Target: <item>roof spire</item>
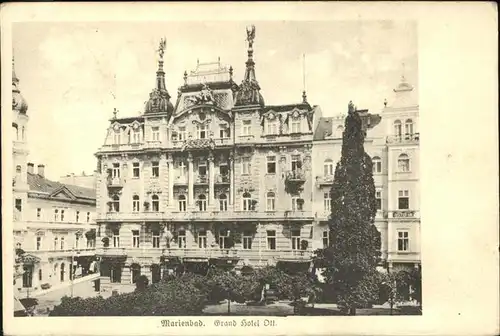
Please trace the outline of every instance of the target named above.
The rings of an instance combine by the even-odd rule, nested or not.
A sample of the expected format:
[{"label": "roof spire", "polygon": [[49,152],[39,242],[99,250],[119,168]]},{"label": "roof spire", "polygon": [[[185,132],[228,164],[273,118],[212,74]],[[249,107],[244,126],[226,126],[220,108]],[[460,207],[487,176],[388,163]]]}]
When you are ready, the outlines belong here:
[{"label": "roof spire", "polygon": [[28,108],[28,104],[24,98],[21,94],[18,86],[19,82],[19,80],[15,72],[14,56],[14,52],[13,54],[12,61],[12,110],[17,111],[22,114],[26,114]]},{"label": "roof spire", "polygon": [[303,93],[302,95],[303,101],[301,102],[306,103],[307,103],[306,85],[305,72],[305,54],[303,54]]},{"label": "roof spire", "polygon": [[255,73],[255,63],[253,59],[253,45],[255,37],[255,25],[251,25],[246,28],[247,36],[248,48],[247,55],[248,53],[248,58],[246,62],[246,68],[244,78],[240,87],[236,95],[235,106],[249,105],[264,105],[264,101],[262,96],[259,91],[260,91],[260,87],[257,81]]}]

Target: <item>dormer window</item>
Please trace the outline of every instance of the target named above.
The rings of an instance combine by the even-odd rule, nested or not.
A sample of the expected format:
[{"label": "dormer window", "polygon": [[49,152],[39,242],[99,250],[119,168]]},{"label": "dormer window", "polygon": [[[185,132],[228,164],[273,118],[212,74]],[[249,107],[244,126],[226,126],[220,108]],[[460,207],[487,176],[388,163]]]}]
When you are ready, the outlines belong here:
[{"label": "dormer window", "polygon": [[155,141],[160,141],[160,138],[159,127],[152,127],[152,140]]},{"label": "dormer window", "polygon": [[278,124],[276,120],[268,120],[267,123],[267,129],[266,133],[269,135],[274,135],[278,134]]},{"label": "dormer window", "polygon": [[301,131],[301,122],[300,118],[298,119],[293,119],[291,120],[290,129],[290,133],[294,134],[295,133],[300,133]]},{"label": "dormer window", "polygon": [[121,135],[119,130],[117,131],[115,131],[114,136],[114,143],[115,145],[119,145],[121,142]]},{"label": "dormer window", "polygon": [[243,120],[242,133],[243,136],[246,136],[251,135],[251,120]]},{"label": "dormer window", "polygon": [[197,127],[197,131],[198,139],[205,139],[207,137],[207,133],[206,126],[204,125],[198,125]]},{"label": "dormer window", "polygon": [[132,131],[132,143],[136,144],[139,143],[140,143],[140,132],[139,130],[136,130]]},{"label": "dormer window", "polygon": [[186,140],[187,136],[186,138],[186,127],[179,127],[179,132],[178,130],[177,136],[179,141]]}]

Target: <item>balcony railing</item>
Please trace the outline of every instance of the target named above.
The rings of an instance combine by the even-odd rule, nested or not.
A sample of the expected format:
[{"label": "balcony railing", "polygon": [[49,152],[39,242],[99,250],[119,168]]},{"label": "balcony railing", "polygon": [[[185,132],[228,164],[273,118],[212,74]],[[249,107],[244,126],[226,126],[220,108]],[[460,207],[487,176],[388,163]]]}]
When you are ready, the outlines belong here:
[{"label": "balcony railing", "polygon": [[195,184],[208,184],[209,180],[208,175],[199,175],[195,177]]},{"label": "balcony railing", "polygon": [[222,175],[223,174],[220,174],[216,175],[215,183],[218,184],[229,184],[230,182],[230,176],[228,174]]},{"label": "balcony railing", "polygon": [[161,148],[162,142],[158,140],[154,140],[152,141],[146,141],[144,145],[144,148],[147,149],[157,149]]},{"label": "balcony railing", "polygon": [[288,171],[286,174],[286,181],[289,182],[305,182],[306,178],[305,173],[300,169],[295,169],[297,170]]},{"label": "balcony railing", "polygon": [[95,249],[97,255],[108,256],[125,256],[127,255],[126,248],[124,247],[100,247]]},{"label": "balcony railing", "polygon": [[419,211],[413,210],[395,210],[393,211],[389,211],[387,212],[388,216],[388,218],[399,219],[405,219],[409,218],[410,219],[419,218],[420,216]]},{"label": "balcony railing", "polygon": [[255,138],[254,135],[241,135],[237,137],[237,142],[240,143],[251,143],[255,142]]},{"label": "balcony railing", "polygon": [[329,175],[325,176],[317,176],[316,179],[316,183],[318,186],[331,185],[333,184],[334,180],[334,176],[332,175]]},{"label": "balcony railing", "polygon": [[278,259],[281,260],[303,260],[307,261],[312,259],[312,251],[310,250],[280,250]]},{"label": "balcony railing", "polygon": [[190,139],[183,141],[181,148],[190,149],[212,149],[216,146],[214,139],[210,138],[204,138],[202,139]]},{"label": "balcony railing", "polygon": [[387,143],[418,143],[420,138],[419,133],[408,133],[410,134],[405,134],[388,136],[386,140]]},{"label": "balcony railing", "polygon": [[123,187],[123,182],[121,178],[119,177],[108,177],[107,180],[107,186],[110,187]]},{"label": "balcony railing", "polygon": [[187,176],[177,176],[174,181],[174,185],[186,185],[188,184],[188,180]]},{"label": "balcony railing", "polygon": [[170,257],[198,258],[210,258],[233,257],[238,257],[238,249],[231,249],[209,248],[167,248],[163,250],[163,256]]},{"label": "balcony railing", "polygon": [[44,257],[51,258],[58,257],[85,256],[94,255],[96,251],[96,248],[76,248],[72,249],[51,249],[37,250],[33,250],[25,251],[30,253],[39,257]]}]

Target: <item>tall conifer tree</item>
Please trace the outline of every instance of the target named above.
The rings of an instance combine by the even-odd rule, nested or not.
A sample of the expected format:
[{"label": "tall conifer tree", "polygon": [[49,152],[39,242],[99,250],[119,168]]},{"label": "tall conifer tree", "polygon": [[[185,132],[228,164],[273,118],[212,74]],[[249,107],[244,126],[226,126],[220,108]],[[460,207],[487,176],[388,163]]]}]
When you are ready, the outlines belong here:
[{"label": "tall conifer tree", "polygon": [[374,294],[373,281],[373,276],[380,257],[380,234],[374,225],[374,220],[377,210],[371,158],[364,151],[365,132],[362,126],[362,119],[351,101],[344,128],[341,158],[336,167],[333,185],[331,191],[331,207],[332,211],[329,222],[330,236],[330,246],[322,251],[326,267],[324,274],[326,280],[338,301],[351,315],[355,315],[357,306],[365,304],[372,300]]}]

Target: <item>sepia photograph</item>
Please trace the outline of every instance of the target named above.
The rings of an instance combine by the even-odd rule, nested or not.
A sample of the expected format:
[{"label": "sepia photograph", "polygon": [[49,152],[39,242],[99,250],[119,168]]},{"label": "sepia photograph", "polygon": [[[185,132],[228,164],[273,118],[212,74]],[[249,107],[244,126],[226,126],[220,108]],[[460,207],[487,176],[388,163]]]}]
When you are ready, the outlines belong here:
[{"label": "sepia photograph", "polygon": [[[235,22],[135,24],[107,23],[22,23],[13,25],[12,99],[13,165],[15,275],[14,290],[17,304],[15,315],[72,316],[225,315],[381,315],[422,314],[421,284],[419,189],[419,121],[416,23],[387,21],[286,22]],[[43,129],[37,129],[38,119],[55,120]]]},{"label": "sepia photograph", "polygon": [[[416,334],[448,330],[471,335],[478,330],[490,330],[499,305],[473,306],[470,300],[496,296],[486,289],[498,281],[498,242],[491,242],[498,202],[494,196],[494,165],[479,164],[492,157],[494,145],[472,145],[476,139],[486,144],[490,130],[474,123],[494,125],[495,113],[482,118],[496,103],[482,74],[489,74],[479,63],[460,61],[459,57],[478,57],[485,68],[494,63],[495,53],[480,52],[478,39],[453,58],[440,51],[467,38],[465,33],[448,39],[435,25],[446,26],[434,13],[435,26],[426,27],[420,8],[413,13],[383,2],[378,6],[311,4],[231,4],[223,10],[218,4],[122,5],[107,3],[98,14],[81,3],[82,15],[50,6],[21,21],[2,7],[2,17],[9,20],[8,30],[2,29],[2,96],[12,95],[2,102],[2,230],[4,299],[4,317],[10,318],[10,334],[54,333],[86,335],[171,334]],[[473,96],[487,106],[474,108],[475,117],[457,98]],[[465,326],[473,311],[488,320],[483,329]],[[449,21],[464,22],[465,11]],[[497,20],[485,14],[483,24]],[[459,321],[447,330],[442,323]],[[464,93],[466,83],[478,86]],[[465,280],[476,274],[481,280]],[[444,304],[451,313],[439,311]],[[462,72],[450,70],[459,64]],[[105,16],[115,9],[116,17]]]}]

